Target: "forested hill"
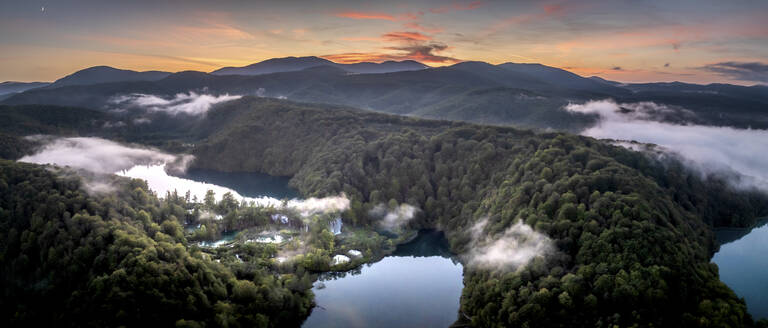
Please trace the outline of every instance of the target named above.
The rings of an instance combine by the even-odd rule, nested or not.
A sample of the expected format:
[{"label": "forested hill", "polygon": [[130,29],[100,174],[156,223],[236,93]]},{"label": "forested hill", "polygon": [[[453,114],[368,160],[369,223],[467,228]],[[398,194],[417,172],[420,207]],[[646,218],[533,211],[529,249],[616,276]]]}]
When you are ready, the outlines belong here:
[{"label": "forested hill", "polygon": [[119,97],[139,93],[171,98],[180,93],[255,95],[305,102],[335,104],[395,114],[489,124],[552,129],[575,132],[593,123],[594,118],[569,112],[562,108],[570,103],[582,103],[592,100],[613,99],[620,103],[653,102],[681,111],[676,119],[692,119],[680,113],[695,114],[692,122],[705,125],[768,128],[768,115],[764,110],[768,104],[768,88],[761,86],[748,87],[722,84],[701,85],[681,83],[624,84],[603,82],[579,76],[561,69],[542,65],[509,63],[494,65],[482,62],[463,62],[451,66],[373,74],[351,74],[340,65],[320,66],[327,61],[317,58],[297,66],[293,64],[279,69],[270,65],[263,75],[218,75],[192,71],[143,78],[120,74],[107,80],[100,79],[86,83],[60,84],[12,95],[1,101],[6,104],[41,104],[75,106],[100,110],[122,108],[113,101]]},{"label": "forested hill", "polygon": [[195,148],[196,166],[220,170],[255,171],[294,176],[292,182],[306,195],[327,195],[342,191],[352,198],[352,210],[346,214],[345,221],[359,225],[372,224],[366,213],[372,206],[384,202],[408,203],[424,209],[424,219],[416,224],[422,227],[435,227],[446,231],[455,252],[463,254],[471,248],[470,228],[483,218],[489,218],[483,234],[498,238],[518,219],[556,240],[557,254],[515,271],[467,267],[461,310],[477,326],[742,326],[752,324],[744,304],[718,278],[716,265],[708,263],[715,246],[711,227],[717,225],[749,226],[756,216],[766,213],[766,197],[756,193],[736,192],[717,179],[703,181],[680,166],[655,162],[642,154],[608,145],[594,139],[563,134],[538,134],[513,129],[395,117],[340,108],[303,108],[248,97],[219,107],[208,115],[210,120],[227,122]]},{"label": "forested hill", "polygon": [[[109,183],[117,188],[113,193],[96,195],[86,193],[83,179],[70,171],[0,160],[0,279],[3,287],[0,293],[0,315],[7,327],[44,327],[48,326],[73,327],[135,327],[143,325],[189,327],[272,327],[297,326],[310,311],[312,303],[312,293],[294,274],[277,276],[260,269],[251,271],[248,276],[236,276],[228,266],[213,261],[205,254],[187,242],[181,224],[187,215],[183,198],[158,200],[143,181],[112,177]],[[270,256],[275,250],[253,248],[253,252]]]},{"label": "forested hill", "polygon": [[[584,326],[737,327],[754,325],[743,302],[718,278],[717,267],[709,261],[716,247],[712,226],[749,226],[757,216],[767,214],[765,195],[734,190],[717,177],[703,180],[674,161],[664,162],[590,138],[558,133],[538,134],[530,131],[388,115],[334,106],[320,106],[246,96],[215,107],[203,117],[186,117],[106,129],[105,136],[127,141],[163,143],[165,149],[184,149],[194,153],[197,167],[228,171],[253,171],[292,176],[291,183],[306,196],[335,195],[343,191],[351,200],[351,209],[343,214],[345,224],[371,228],[376,222],[367,213],[378,203],[411,204],[423,212],[410,228],[429,227],[444,230],[454,250],[466,264],[460,319],[474,326],[580,327]],[[10,192],[2,192],[3,257],[21,263],[4,266],[5,270],[36,267],[30,261],[52,262],[46,236],[54,231],[72,231],[58,244],[67,245],[101,230],[94,228],[80,229],[72,219],[78,214],[101,217],[93,223],[114,230],[127,229],[161,244],[170,233],[157,234],[173,212],[142,196],[143,185],[111,198],[93,199],[74,191],[77,187],[58,182],[49,171],[26,165],[4,162],[4,185]],[[193,307],[156,299],[163,295],[187,295],[178,290],[139,290],[153,304],[161,304],[181,318],[202,321],[210,314],[243,322],[282,323],[287,315],[261,302],[279,296],[297,316],[305,315],[305,294],[285,290],[290,282],[254,279],[268,285],[259,288],[234,282],[227,284],[246,288],[244,295],[227,286],[225,295],[215,288],[190,297],[210,300],[205,306]],[[470,265],[475,236],[470,231],[492,240],[501,239],[519,221],[552,239],[556,251],[519,269]],[[73,247],[68,256],[107,256],[123,249],[118,237],[96,236],[91,248]],[[196,257],[179,246],[170,260],[157,250],[158,260],[121,262],[124,268],[170,268],[177,258]],[[202,278],[232,282],[226,273],[204,274],[210,264],[199,263],[202,273],[170,278],[175,288]],[[78,277],[70,289],[102,288],[90,280],[120,268],[108,266]],[[47,280],[39,275],[27,276],[3,274],[21,285]],[[131,299],[117,291],[102,300],[106,307]],[[31,206],[47,203],[44,196],[32,197],[43,190],[64,205]],[[247,307],[264,316],[235,319]],[[138,253],[154,244],[148,240],[129,246]],[[139,209],[149,214],[155,225],[147,224]],[[59,298],[72,291],[55,290]],[[167,240],[170,246],[184,242]],[[12,288],[9,295],[21,293]]]}]

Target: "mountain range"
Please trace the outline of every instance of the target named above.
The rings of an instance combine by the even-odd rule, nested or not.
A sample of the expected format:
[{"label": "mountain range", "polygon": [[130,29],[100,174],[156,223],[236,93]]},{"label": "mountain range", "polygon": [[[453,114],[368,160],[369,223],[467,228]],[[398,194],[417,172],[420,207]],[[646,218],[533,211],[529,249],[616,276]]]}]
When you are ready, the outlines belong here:
[{"label": "mountain range", "polygon": [[0,96],[17,93],[36,88],[44,87],[49,85],[51,83],[45,82],[22,82],[8,81],[0,83]]},{"label": "mountain range", "polygon": [[397,72],[400,71],[414,71],[429,68],[429,66],[423,64],[412,60],[396,61],[387,61],[380,63],[364,62],[349,64],[342,64],[333,62],[329,60],[313,56],[295,57],[275,58],[266,60],[246,66],[240,67],[226,67],[210,72],[214,75],[258,75],[282,72],[288,72],[297,71],[318,66],[330,66],[337,67],[349,73],[368,74]]},{"label": "mountain range", "polygon": [[317,57],[289,57],[272,59],[240,68],[225,68],[209,73],[194,71],[172,73],[152,71],[136,72],[100,66],[83,70],[58,80],[48,86],[10,95],[0,103],[7,104],[50,104],[81,107],[103,110],[115,109],[114,98],[136,93],[170,97],[182,93],[230,94],[282,98],[303,102],[335,104],[382,112],[430,118],[570,131],[577,131],[593,123],[596,117],[564,111],[565,105],[593,100],[611,99],[619,103],[654,102],[676,109],[672,119],[705,125],[768,128],[768,87],[719,84],[702,85],[677,82],[626,84],[595,77],[586,78],[562,69],[539,64],[464,62],[444,67],[431,67],[412,61],[375,63],[339,64]]}]

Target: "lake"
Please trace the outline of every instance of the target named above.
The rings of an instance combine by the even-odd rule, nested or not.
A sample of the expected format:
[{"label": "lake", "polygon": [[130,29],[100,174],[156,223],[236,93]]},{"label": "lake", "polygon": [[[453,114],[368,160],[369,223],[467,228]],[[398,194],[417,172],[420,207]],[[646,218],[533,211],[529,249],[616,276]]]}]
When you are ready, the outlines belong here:
[{"label": "lake", "polygon": [[235,190],[241,195],[247,197],[261,197],[265,196],[280,199],[291,199],[300,197],[298,192],[288,186],[289,177],[285,177],[273,176],[261,173],[245,172],[225,172],[203,169],[189,169],[186,173],[177,177],[224,187]]},{"label": "lake", "polygon": [[718,241],[727,242],[722,244],[719,251],[713,256],[712,261],[718,265],[721,280],[734,290],[737,295],[745,299],[749,313],[756,319],[768,318],[768,256],[768,225],[764,219],[760,225],[750,230],[724,229],[717,231]]},{"label": "lake", "polygon": [[448,327],[458,319],[459,300],[463,286],[463,266],[451,256],[447,243],[441,232],[428,230],[420,232],[417,238],[406,244],[400,245],[394,253],[378,262],[364,265],[357,270],[339,274],[330,274],[323,276],[313,289],[317,306],[302,326],[306,328],[327,327]]},{"label": "lake", "polygon": [[166,164],[155,164],[153,165],[136,165],[126,170],[118,171],[116,175],[146,180],[149,188],[155,192],[159,197],[164,197],[166,193],[176,191],[183,196],[188,190],[192,197],[196,197],[199,201],[203,200],[207,191],[211,189],[219,200],[227,192],[231,193],[237,199],[244,199],[263,205],[279,206],[283,198],[298,198],[298,192],[288,187],[288,177],[277,177],[259,173],[221,172],[206,170],[190,170],[184,175],[177,176],[169,175],[165,169]]}]

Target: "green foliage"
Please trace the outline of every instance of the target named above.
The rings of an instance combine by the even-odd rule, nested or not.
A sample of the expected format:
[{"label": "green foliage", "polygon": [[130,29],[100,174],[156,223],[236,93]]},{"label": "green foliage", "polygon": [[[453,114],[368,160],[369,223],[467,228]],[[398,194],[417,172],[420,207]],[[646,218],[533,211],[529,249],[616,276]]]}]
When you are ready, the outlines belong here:
[{"label": "green foliage", "polygon": [[0,161],[0,269],[3,289],[0,301],[0,315],[12,326],[139,326],[151,321],[153,325],[190,327],[201,326],[246,326],[267,327],[297,325],[310,309],[312,295],[307,286],[296,288],[288,279],[263,270],[250,271],[235,275],[229,267],[212,261],[195,248],[189,249],[177,216],[173,214],[184,199],[178,198],[161,202],[150,193],[142,181],[114,178],[119,188],[118,193],[91,197],[83,191],[81,178],[63,171],[56,172],[34,165]]},{"label": "green foliage", "polygon": [[713,225],[749,225],[757,215],[766,214],[765,197],[755,193],[744,193],[725,188],[714,194],[713,189],[726,184],[716,177],[704,181],[674,162],[656,162],[639,154],[587,138],[560,134],[539,134],[514,129],[402,118],[342,109],[314,109],[267,105],[246,99],[213,112],[211,116],[238,117],[196,149],[198,166],[221,170],[256,171],[293,176],[291,181],[303,194],[320,196],[344,192],[353,200],[355,225],[375,227],[376,221],[365,213],[378,203],[408,203],[427,210],[413,226],[442,228],[446,233],[455,252],[464,253],[470,246],[469,228],[482,217],[490,218],[485,234],[497,235],[520,219],[554,239],[558,252],[514,272],[467,267],[461,309],[475,326],[743,326],[752,323],[743,302],[719,280],[716,268],[708,262],[716,246],[711,229]]},{"label": "green foliage", "polygon": [[[424,210],[409,227],[439,227],[445,232],[455,253],[465,253],[471,246],[470,228],[482,218],[489,218],[484,234],[495,237],[520,220],[553,239],[558,251],[515,271],[466,267],[460,316],[476,326],[638,326],[739,327],[753,324],[743,302],[718,279],[717,267],[708,261],[716,248],[712,226],[749,226],[756,216],[766,214],[765,195],[731,190],[720,177],[702,179],[674,161],[660,162],[592,139],[562,134],[541,134],[513,129],[398,117],[329,106],[318,106],[247,97],[221,106],[200,120],[181,123],[174,129],[144,136],[131,128],[119,131],[122,139],[168,143],[195,142],[196,166],[225,171],[254,171],[293,177],[291,182],[304,196],[348,195],[352,209],[344,214],[345,224],[354,224],[356,230],[371,232],[378,222],[367,213],[378,204],[411,204]],[[230,265],[231,257],[222,257],[222,265],[211,261],[194,246],[190,249],[172,221],[182,220],[185,199],[172,197],[161,204],[141,183],[132,182],[117,195],[95,198],[81,193],[76,182],[54,178],[51,173],[35,167],[3,162],[1,230],[4,287],[3,314],[19,323],[50,323],[54,320],[112,326],[151,320],[167,325],[192,326],[199,321],[208,325],[291,325],[310,308],[306,271],[329,271],[330,258],[340,250],[359,249],[371,260],[393,245],[380,235],[354,235],[344,240],[313,230],[310,249],[297,257],[296,273],[270,274],[276,249],[265,247],[240,247],[248,262]],[[228,202],[208,202],[201,209],[222,213],[221,223],[206,222],[206,231],[217,233],[229,227],[261,224],[266,214]]]}]

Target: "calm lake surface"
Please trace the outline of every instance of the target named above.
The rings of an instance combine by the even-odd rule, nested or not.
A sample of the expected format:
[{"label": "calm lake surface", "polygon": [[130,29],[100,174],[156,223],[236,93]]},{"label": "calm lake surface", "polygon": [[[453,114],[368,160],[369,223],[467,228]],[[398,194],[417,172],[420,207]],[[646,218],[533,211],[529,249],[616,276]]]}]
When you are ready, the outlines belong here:
[{"label": "calm lake surface", "polygon": [[317,305],[303,326],[307,328],[322,327],[449,327],[458,317],[459,301],[463,285],[461,264],[451,258],[447,243],[442,234],[436,231],[422,231],[416,239],[409,243],[399,246],[396,252],[376,263],[364,265],[358,270],[345,273],[335,277],[331,274],[321,278],[313,289]]},{"label": "calm lake surface", "polygon": [[158,196],[163,197],[169,192],[177,191],[182,196],[188,191],[199,200],[203,200],[208,189],[214,191],[217,199],[221,199],[222,195],[230,191],[236,199],[246,198],[263,205],[280,205],[280,200],[286,198],[293,199],[299,196],[297,191],[288,187],[289,178],[272,176],[260,173],[222,172],[190,169],[185,175],[177,176],[169,175],[165,170],[165,164],[157,165],[137,165],[125,170],[116,173],[117,175],[146,180],[150,189],[156,192]]},{"label": "calm lake surface", "polygon": [[261,173],[237,172],[224,172],[202,169],[189,169],[185,174],[178,177],[204,183],[216,185],[235,190],[241,195],[247,197],[261,197],[265,196],[280,199],[290,199],[299,197],[297,191],[288,187],[289,177],[283,177],[273,176]]},{"label": "calm lake surface", "polygon": [[731,241],[721,245],[720,250],[713,256],[712,261],[718,265],[721,280],[734,290],[737,295],[745,299],[749,313],[756,319],[768,318],[768,255],[768,225],[764,219],[760,225],[747,233],[747,230],[742,231],[743,237],[739,238],[735,229],[717,231],[718,239],[724,242]]}]

